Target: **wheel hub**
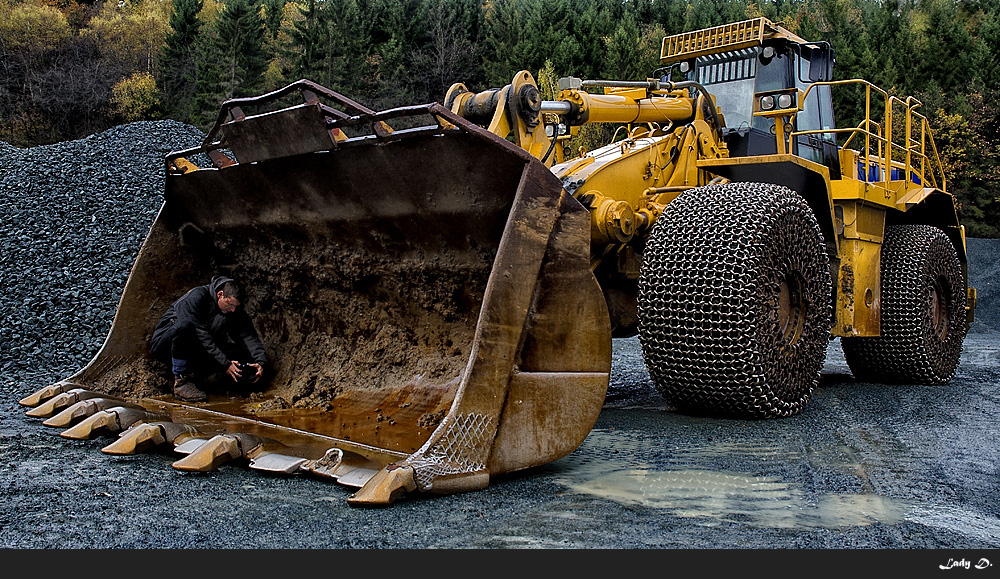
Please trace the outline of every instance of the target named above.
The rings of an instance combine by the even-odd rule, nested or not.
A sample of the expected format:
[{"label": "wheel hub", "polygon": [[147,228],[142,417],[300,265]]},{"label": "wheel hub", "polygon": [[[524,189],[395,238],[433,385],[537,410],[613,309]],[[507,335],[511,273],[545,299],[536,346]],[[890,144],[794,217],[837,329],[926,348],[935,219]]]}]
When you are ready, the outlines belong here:
[{"label": "wheel hub", "polygon": [[944,285],[947,280],[937,279],[930,289],[931,321],[933,331],[942,341],[947,338],[949,323],[947,296],[944,290]]},{"label": "wheel hub", "polygon": [[787,276],[781,281],[777,298],[777,326],[784,346],[792,346],[801,338],[805,323],[805,314],[806,310],[803,295],[803,281],[799,275],[792,273]]}]

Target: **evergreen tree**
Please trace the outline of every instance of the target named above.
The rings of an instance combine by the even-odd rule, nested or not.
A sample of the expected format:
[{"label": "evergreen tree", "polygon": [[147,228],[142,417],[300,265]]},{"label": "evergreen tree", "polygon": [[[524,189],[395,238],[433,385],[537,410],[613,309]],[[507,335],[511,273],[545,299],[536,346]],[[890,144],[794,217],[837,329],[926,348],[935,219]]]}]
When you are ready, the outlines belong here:
[{"label": "evergreen tree", "polygon": [[582,0],[572,4],[572,9],[578,12],[577,16],[571,20],[571,31],[577,47],[577,54],[571,63],[572,68],[563,72],[579,77],[596,78],[601,75],[607,56],[605,41],[612,33],[623,16],[615,14],[616,4],[602,0]]},{"label": "evergreen tree", "polygon": [[321,12],[323,16],[321,22],[325,24],[326,32],[322,37],[325,42],[321,64],[319,82],[337,91],[348,95],[355,94],[358,80],[366,76],[366,60],[368,40],[361,22],[359,6],[355,0],[325,0]]},{"label": "evergreen tree", "polygon": [[987,0],[982,3],[982,19],[979,26],[974,59],[975,63],[975,74],[980,78],[987,89],[994,90],[1000,89],[1000,59],[995,58],[1000,52],[1000,0]]},{"label": "evergreen tree", "polygon": [[168,116],[183,122],[190,122],[193,106],[196,83],[196,42],[202,25],[197,16],[203,5],[203,0],[175,0],[169,22],[172,31],[166,38],[160,63],[161,78],[160,82],[163,93],[163,106]]},{"label": "evergreen tree", "polygon": [[283,49],[288,40],[287,32],[285,28],[286,19],[292,14],[285,9],[289,4],[287,0],[264,0],[263,7],[265,35],[264,44],[264,50],[268,63],[261,86],[262,90],[270,92],[282,87],[289,82],[286,73],[289,69],[289,61],[287,52]]},{"label": "evergreen tree", "polygon": [[[577,76],[588,76],[579,71],[581,48],[574,35],[575,19],[579,14],[569,0],[532,0],[528,5],[527,47],[525,59],[519,67],[531,70],[537,70],[544,66],[546,59],[551,59],[557,71],[566,71]],[[508,76],[512,76],[518,71],[513,69]]]},{"label": "evergreen tree", "polygon": [[689,3],[685,15],[684,30],[694,30],[721,25],[742,20],[747,18],[746,5],[738,0],[698,0]]},{"label": "evergreen tree", "polygon": [[195,92],[191,108],[191,122],[204,130],[208,130],[216,121],[222,101],[227,98],[221,80],[222,76],[221,53],[217,39],[217,33],[214,26],[200,36],[195,44]]},{"label": "evergreen tree", "polygon": [[510,82],[516,72],[527,67],[529,53],[528,44],[531,40],[526,30],[528,18],[525,9],[526,3],[520,0],[491,0],[484,5],[482,45],[484,49],[482,64],[487,81],[491,87],[501,87]]},{"label": "evergreen tree", "polygon": [[308,0],[307,5],[296,4],[296,8],[299,12],[302,18],[294,22],[288,32],[291,43],[288,49],[293,64],[289,75],[295,79],[304,78],[318,80],[321,63],[325,58],[325,37],[328,33],[324,18],[315,0]]},{"label": "evergreen tree", "polygon": [[912,93],[916,82],[909,65],[916,51],[913,34],[910,9],[904,0],[884,0],[882,3],[868,3],[865,18],[867,32],[866,39],[879,50],[872,51],[873,60],[864,77],[888,91],[906,95]]},{"label": "evergreen tree", "polygon": [[[366,60],[367,73],[362,79],[368,81],[361,93],[368,95],[371,106],[381,108],[404,105],[426,100],[426,95],[419,94],[421,81],[412,70],[414,53],[419,52],[419,43],[429,37],[423,32],[427,29],[426,16],[420,2],[400,2],[396,0],[369,0],[365,3],[362,20],[371,24],[365,29],[369,37],[370,50]],[[442,95],[433,95],[435,100],[440,99]]]},{"label": "evergreen tree", "polygon": [[642,68],[643,60],[640,56],[639,49],[640,30],[632,14],[626,13],[620,21],[612,34],[605,41],[606,51],[605,64],[601,75],[611,79],[630,80],[638,80],[644,78],[650,72]]},{"label": "evergreen tree", "polygon": [[263,0],[264,16],[264,23],[266,38],[269,43],[275,41],[279,35],[282,22],[283,11],[287,0]]},{"label": "evergreen tree", "polygon": [[958,4],[950,0],[929,0],[922,5],[924,21],[924,29],[917,36],[916,45],[919,56],[913,63],[917,73],[922,78],[935,80],[946,93],[953,93],[965,88],[971,76],[972,66],[973,42]]},{"label": "evergreen tree", "polygon": [[261,0],[228,0],[216,23],[217,41],[220,57],[221,85],[224,97],[229,98],[253,95],[259,90],[268,61],[263,49],[265,32],[261,12]]}]

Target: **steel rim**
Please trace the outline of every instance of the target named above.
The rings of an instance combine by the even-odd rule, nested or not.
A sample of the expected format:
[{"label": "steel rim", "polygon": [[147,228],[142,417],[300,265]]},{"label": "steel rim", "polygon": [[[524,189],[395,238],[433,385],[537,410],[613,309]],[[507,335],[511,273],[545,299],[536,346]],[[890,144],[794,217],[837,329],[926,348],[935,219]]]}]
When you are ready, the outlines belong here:
[{"label": "steel rim", "polygon": [[781,336],[783,346],[788,347],[792,346],[799,341],[802,336],[805,325],[806,309],[803,293],[803,281],[800,275],[792,273],[785,277],[780,284],[777,299],[778,330]]},{"label": "steel rim", "polygon": [[947,338],[949,326],[948,304],[947,295],[944,288],[946,282],[943,278],[939,278],[932,284],[930,289],[931,323],[933,333],[943,341]]}]

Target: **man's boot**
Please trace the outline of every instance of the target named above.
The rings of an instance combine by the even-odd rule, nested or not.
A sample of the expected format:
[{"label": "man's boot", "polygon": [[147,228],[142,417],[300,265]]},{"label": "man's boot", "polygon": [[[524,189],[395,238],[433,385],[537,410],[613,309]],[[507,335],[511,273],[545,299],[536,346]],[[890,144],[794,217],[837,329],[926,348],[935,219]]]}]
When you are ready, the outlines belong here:
[{"label": "man's boot", "polygon": [[207,400],[206,394],[198,388],[192,380],[191,374],[177,374],[175,378],[173,389],[173,395],[181,400],[189,402],[197,402]]}]

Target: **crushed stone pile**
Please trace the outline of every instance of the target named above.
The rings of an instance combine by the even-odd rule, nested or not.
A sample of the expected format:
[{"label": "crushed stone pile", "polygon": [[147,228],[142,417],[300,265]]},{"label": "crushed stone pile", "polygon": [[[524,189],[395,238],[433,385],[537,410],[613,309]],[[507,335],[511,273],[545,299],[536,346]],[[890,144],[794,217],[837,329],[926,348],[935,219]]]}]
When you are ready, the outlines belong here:
[{"label": "crushed stone pile", "polygon": [[976,289],[978,295],[975,319],[969,329],[970,333],[1000,333],[1000,239],[967,238],[969,285]]},{"label": "crushed stone pile", "polygon": [[4,287],[0,299],[0,366],[4,375],[45,373],[65,377],[86,365],[104,343],[133,263],[163,201],[164,159],[169,152],[195,146],[204,140],[205,134],[193,126],[169,120],[121,125],[79,140],[23,149],[0,142],[0,278]]}]

